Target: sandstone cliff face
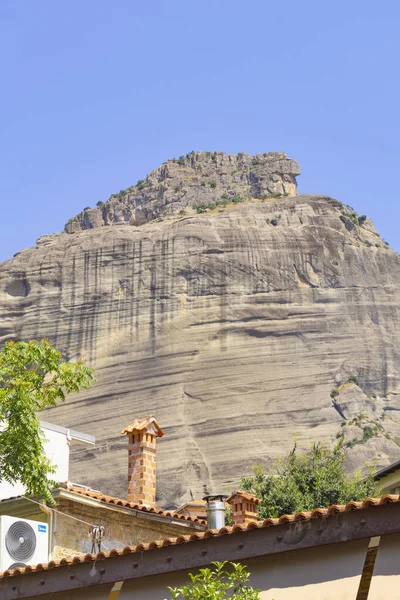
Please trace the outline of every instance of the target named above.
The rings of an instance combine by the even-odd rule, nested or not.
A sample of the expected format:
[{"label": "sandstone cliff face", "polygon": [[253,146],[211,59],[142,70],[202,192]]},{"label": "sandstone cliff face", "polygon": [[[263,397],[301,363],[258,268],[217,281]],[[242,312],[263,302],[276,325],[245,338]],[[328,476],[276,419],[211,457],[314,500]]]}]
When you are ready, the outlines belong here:
[{"label": "sandstone cliff face", "polygon": [[214,209],[204,214],[174,215],[136,227],[124,225],[97,227],[75,233],[41,237],[36,248],[26,249],[0,267],[0,340],[48,337],[69,359],[83,355],[96,370],[97,382],[93,388],[48,413],[45,419],[96,435],[96,450],[73,449],[72,480],[125,497],[127,468],[126,439],[118,434],[122,427],[138,416],[154,413],[166,433],[158,445],[158,493],[161,505],[172,506],[205,492],[229,491],[255,462],[268,462],[291,447],[295,433],[304,448],[312,440],[334,441],[341,434],[349,447],[350,467],[361,467],[368,458],[381,466],[399,458],[400,430],[400,257],[383,243],[368,219],[359,219],[337,200],[319,196],[294,196],[251,200]]},{"label": "sandstone cliff face", "polygon": [[161,216],[181,213],[200,204],[209,204],[220,199],[223,194],[227,200],[233,196],[259,198],[264,195],[297,195],[296,177],[300,172],[299,165],[282,153],[271,153],[259,154],[254,157],[247,154],[230,155],[220,152],[191,152],[190,154],[168,161],[147,175],[146,179],[139,181],[137,185],[112,196],[106,203],[100,202],[96,208],[88,208],[66,223],[66,232],[72,233],[80,230],[114,224],[123,224],[138,225]]}]

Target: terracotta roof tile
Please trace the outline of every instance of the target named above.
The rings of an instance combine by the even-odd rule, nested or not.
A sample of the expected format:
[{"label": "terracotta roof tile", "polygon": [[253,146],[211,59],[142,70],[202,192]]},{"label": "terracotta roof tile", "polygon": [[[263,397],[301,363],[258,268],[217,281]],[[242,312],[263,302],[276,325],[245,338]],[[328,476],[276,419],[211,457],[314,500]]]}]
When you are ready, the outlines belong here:
[{"label": "terracotta roof tile", "polygon": [[40,571],[45,571],[70,565],[97,561],[128,554],[154,550],[167,546],[190,543],[214,537],[230,535],[255,529],[278,526],[291,522],[304,521],[356,510],[363,510],[373,507],[383,506],[389,503],[400,503],[400,495],[391,495],[387,494],[379,498],[368,498],[361,502],[350,502],[345,505],[333,505],[327,509],[317,508],[310,512],[300,512],[293,515],[283,515],[278,518],[268,518],[263,521],[224,527],[218,530],[210,530],[178,536],[177,538],[168,538],[147,543],[141,543],[135,546],[127,546],[123,549],[114,549],[108,552],[101,552],[97,554],[88,554],[65,559],[51,561],[47,564],[39,564],[35,566],[20,567],[0,573],[0,578],[13,577],[19,575],[24,575]]},{"label": "terracotta roof tile", "polygon": [[120,433],[123,434],[130,434],[147,428],[152,425],[156,429],[157,433],[157,437],[163,437],[164,433],[158,424],[156,418],[153,416],[149,416],[141,419],[135,419],[130,425],[123,429]]},{"label": "terracotta roof tile", "polygon": [[103,494],[99,492],[68,484],[63,486],[67,491],[97,500],[106,504],[124,507],[138,511],[176,519],[178,520],[202,524],[206,524],[206,521],[196,517],[192,517],[171,511],[165,511],[160,509],[148,508],[144,506],[138,505],[128,501]]},{"label": "terracotta roof tile", "polygon": [[260,499],[256,496],[246,491],[238,489],[238,490],[234,491],[227,499],[226,501],[229,505],[235,497],[238,496],[243,498],[258,505],[260,503]]}]

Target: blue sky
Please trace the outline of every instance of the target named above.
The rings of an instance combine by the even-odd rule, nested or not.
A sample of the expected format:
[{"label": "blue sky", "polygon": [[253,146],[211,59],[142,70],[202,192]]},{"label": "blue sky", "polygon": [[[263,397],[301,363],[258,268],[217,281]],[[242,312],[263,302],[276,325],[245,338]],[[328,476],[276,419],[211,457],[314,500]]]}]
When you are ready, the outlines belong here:
[{"label": "blue sky", "polygon": [[399,165],[400,161],[399,74],[400,41],[399,32],[400,2],[286,0],[282,3],[265,0],[145,0],[67,0],[0,0],[0,71],[1,75],[0,122],[0,261],[33,244],[41,234],[62,230],[67,219],[83,209],[132,184],[168,158],[196,150],[239,152],[283,151],[300,162],[299,192],[332,195],[371,217],[384,239],[400,252]]}]

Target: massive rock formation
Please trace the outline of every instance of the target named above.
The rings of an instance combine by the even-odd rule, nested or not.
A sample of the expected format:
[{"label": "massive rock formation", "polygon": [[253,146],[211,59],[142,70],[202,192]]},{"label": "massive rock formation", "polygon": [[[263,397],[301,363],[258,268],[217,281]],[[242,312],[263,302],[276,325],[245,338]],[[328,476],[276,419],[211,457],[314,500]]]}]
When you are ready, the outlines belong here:
[{"label": "massive rock formation", "polygon": [[[342,434],[349,448],[350,468],[361,467],[368,458],[380,466],[400,457],[400,428],[400,257],[381,240],[369,219],[360,217],[337,200],[320,196],[296,196],[295,182],[298,166],[281,154],[230,157],[218,154],[214,171],[215,187],[185,180],[187,204],[176,189],[181,185],[180,176],[167,177],[166,210],[152,198],[140,207],[141,215],[161,215],[140,226],[126,224],[139,221],[135,195],[111,200],[97,211],[101,218],[78,216],[67,224],[68,233],[43,236],[34,248],[25,250],[0,266],[0,340],[48,337],[68,358],[84,357],[96,370],[97,382],[92,389],[71,399],[45,416],[47,420],[96,435],[96,450],[73,449],[73,480],[113,494],[126,495],[126,440],[118,432],[137,416],[155,413],[166,434],[160,441],[158,464],[160,505],[175,505],[194,495],[232,489],[241,475],[248,472],[254,462],[268,462],[291,446],[295,433],[302,447],[315,440],[333,441]],[[236,188],[232,184],[232,173],[220,172],[218,165],[246,165]],[[180,161],[211,167],[213,156],[194,154]],[[162,166],[148,177],[155,178],[182,166],[177,162]],[[254,168],[261,169],[256,185],[250,172]]]}]

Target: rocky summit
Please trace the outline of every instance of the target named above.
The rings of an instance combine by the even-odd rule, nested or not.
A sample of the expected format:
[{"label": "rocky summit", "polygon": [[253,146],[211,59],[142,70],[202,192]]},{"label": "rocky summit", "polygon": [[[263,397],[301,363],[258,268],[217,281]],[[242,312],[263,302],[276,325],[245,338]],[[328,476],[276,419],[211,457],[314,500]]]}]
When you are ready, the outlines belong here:
[{"label": "rocky summit", "polygon": [[83,355],[96,372],[97,382],[92,388],[47,413],[44,419],[97,436],[95,451],[72,446],[72,480],[124,497],[126,493],[126,439],[118,432],[135,418],[154,413],[165,432],[158,451],[158,495],[161,506],[175,506],[192,497],[231,490],[255,462],[267,464],[291,447],[295,436],[302,447],[320,439],[332,444],[341,438],[349,453],[348,469],[362,468],[367,460],[382,466],[400,458],[400,256],[381,239],[370,219],[329,196],[297,195],[298,164],[279,152],[254,156],[195,152],[162,165],[134,186],[68,221],[65,233],[42,236],[35,247],[24,250],[0,266],[0,341],[47,337],[71,360]]},{"label": "rocky summit", "polygon": [[144,180],[139,180],[136,185],[111,196],[106,203],[100,201],[94,209],[88,207],[67,223],[65,229],[69,234],[85,229],[114,224],[138,225],[166,215],[183,214],[186,210],[236,198],[259,198],[267,195],[297,195],[296,176],[300,174],[299,165],[282,153],[271,153],[259,154],[254,157],[247,154],[230,155],[220,152],[192,152],[177,159],[169,160],[160,167],[151,172]]}]

